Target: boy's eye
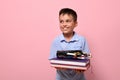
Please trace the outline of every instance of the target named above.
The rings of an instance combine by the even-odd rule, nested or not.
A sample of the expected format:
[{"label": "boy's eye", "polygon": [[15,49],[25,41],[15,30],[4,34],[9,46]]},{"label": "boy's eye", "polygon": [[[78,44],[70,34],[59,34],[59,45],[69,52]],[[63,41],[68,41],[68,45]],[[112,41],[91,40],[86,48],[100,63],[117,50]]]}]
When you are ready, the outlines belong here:
[{"label": "boy's eye", "polygon": [[70,20],[66,20],[66,22],[72,22]]},{"label": "boy's eye", "polygon": [[63,22],[69,23],[73,21],[71,20],[65,20],[67,21],[60,20],[60,23],[65,23]]},{"label": "boy's eye", "polygon": [[61,23],[63,23],[62,19],[60,22]]}]

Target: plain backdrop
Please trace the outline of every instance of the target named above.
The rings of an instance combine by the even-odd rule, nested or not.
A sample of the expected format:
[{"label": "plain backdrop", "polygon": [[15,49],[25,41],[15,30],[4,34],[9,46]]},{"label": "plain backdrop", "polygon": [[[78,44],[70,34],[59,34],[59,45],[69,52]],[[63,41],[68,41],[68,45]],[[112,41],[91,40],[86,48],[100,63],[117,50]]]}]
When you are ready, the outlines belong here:
[{"label": "plain backdrop", "polygon": [[120,1],[118,0],[0,0],[0,80],[55,80],[55,69],[50,66],[50,64],[48,60],[50,49],[51,42],[52,42],[55,37],[61,33],[59,29],[58,13],[60,9],[66,7],[74,9],[78,14],[78,25],[75,30],[78,34],[85,36],[88,42],[92,55],[91,63],[91,67],[85,73],[87,80],[119,80],[120,78],[119,74],[120,74],[120,40]]}]

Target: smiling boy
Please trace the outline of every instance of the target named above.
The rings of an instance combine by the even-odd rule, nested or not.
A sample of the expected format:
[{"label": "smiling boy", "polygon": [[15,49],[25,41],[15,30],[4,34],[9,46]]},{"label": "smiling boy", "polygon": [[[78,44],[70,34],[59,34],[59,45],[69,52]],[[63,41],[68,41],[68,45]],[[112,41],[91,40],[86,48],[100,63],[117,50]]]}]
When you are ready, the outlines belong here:
[{"label": "smiling boy", "polygon": [[[61,29],[62,34],[55,38],[51,46],[50,56],[49,59],[56,58],[57,56],[56,57],[56,52],[59,50],[82,50],[83,52],[90,53],[86,39],[82,36],[79,36],[74,30],[75,26],[76,28],[78,24],[77,20],[77,16],[76,12],[72,9],[68,8],[64,8],[60,10],[59,15],[60,31]],[[84,72],[83,71],[79,71],[79,72],[73,69],[60,69],[56,68],[56,80],[85,80]]]}]

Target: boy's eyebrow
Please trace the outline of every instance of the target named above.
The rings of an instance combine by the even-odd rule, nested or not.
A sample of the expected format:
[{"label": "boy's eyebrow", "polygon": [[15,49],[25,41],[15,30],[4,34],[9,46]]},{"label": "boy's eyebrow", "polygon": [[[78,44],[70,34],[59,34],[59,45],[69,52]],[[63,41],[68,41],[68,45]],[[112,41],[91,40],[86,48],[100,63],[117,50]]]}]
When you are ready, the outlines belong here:
[{"label": "boy's eyebrow", "polygon": [[[74,19],[67,19],[64,21],[72,21]],[[59,21],[63,21],[65,20],[59,19]]]}]

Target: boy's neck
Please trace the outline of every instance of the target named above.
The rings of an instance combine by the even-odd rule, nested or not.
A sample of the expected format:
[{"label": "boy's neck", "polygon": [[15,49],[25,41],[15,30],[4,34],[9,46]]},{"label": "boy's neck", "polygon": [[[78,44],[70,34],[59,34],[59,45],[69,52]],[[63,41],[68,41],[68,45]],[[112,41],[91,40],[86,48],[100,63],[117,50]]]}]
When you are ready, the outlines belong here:
[{"label": "boy's neck", "polygon": [[73,33],[65,34],[63,33],[64,36],[67,42],[69,42],[73,36],[75,32],[71,32]]}]

